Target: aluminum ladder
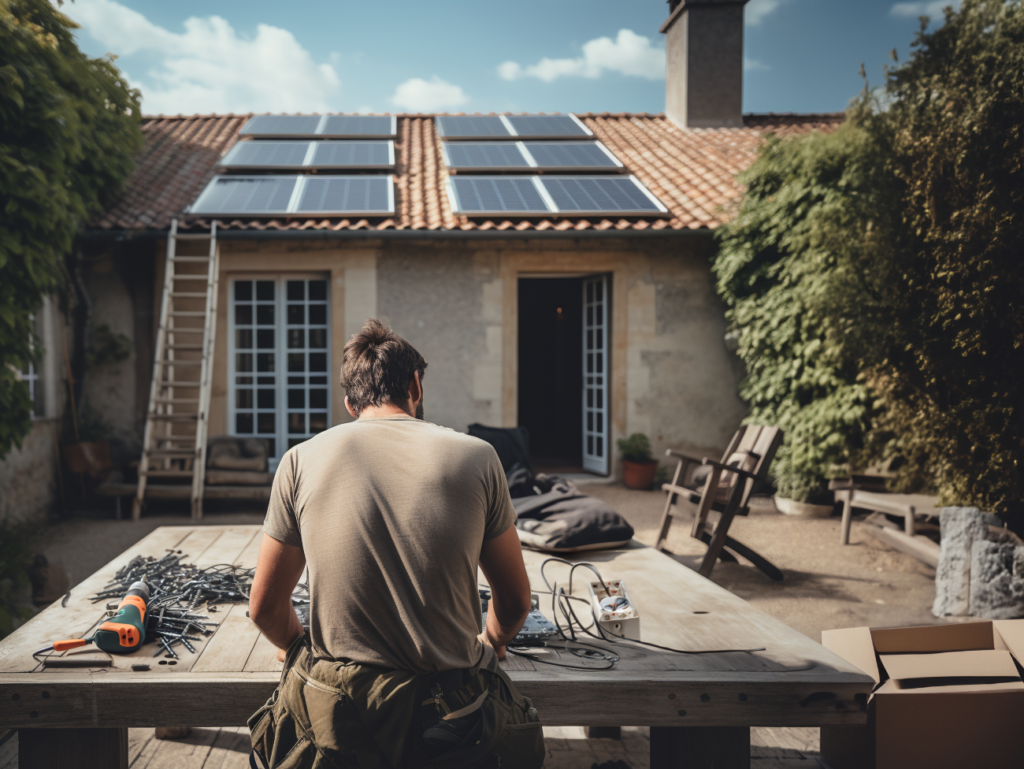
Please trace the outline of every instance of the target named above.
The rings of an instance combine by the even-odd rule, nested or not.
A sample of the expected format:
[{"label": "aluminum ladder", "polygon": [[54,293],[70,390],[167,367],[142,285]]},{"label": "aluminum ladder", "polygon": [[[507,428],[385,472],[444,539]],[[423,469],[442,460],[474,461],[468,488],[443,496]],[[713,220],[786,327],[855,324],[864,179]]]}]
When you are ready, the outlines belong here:
[{"label": "aluminum ladder", "polygon": [[[178,220],[173,219],[168,237],[163,290],[149,402],[147,412],[142,453],[138,471],[138,484],[132,512],[132,520],[138,520],[147,497],[185,498],[190,479],[191,517],[199,521],[202,516],[213,355],[214,351],[219,280],[219,250],[216,239],[216,221],[208,234],[178,234]],[[209,241],[208,255],[179,255],[179,241]],[[164,486],[149,482],[162,479],[172,481]]]}]

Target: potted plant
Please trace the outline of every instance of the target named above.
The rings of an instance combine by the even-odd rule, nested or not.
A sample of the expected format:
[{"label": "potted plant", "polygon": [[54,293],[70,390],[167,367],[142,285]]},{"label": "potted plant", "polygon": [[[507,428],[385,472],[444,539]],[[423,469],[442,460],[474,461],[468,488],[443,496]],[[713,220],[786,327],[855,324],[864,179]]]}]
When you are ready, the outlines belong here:
[{"label": "potted plant", "polygon": [[644,433],[634,433],[627,438],[618,440],[617,444],[623,460],[623,481],[626,487],[636,489],[651,489],[658,466],[658,462],[652,458],[650,441]]}]

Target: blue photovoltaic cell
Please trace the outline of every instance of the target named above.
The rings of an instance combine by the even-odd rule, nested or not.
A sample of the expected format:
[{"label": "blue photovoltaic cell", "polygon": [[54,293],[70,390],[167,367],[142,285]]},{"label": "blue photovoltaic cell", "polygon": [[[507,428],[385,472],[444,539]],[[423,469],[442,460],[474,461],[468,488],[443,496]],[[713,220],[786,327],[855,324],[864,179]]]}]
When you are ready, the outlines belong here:
[{"label": "blue photovoltaic cell", "polygon": [[309,141],[246,141],[237,143],[222,160],[221,165],[233,167],[301,167],[309,145]]},{"label": "blue photovoltaic cell", "polygon": [[199,201],[201,207],[192,206],[191,213],[214,214],[261,214],[286,212],[296,180],[295,176],[272,176],[256,178],[242,177],[218,176],[209,185]]},{"label": "blue photovoltaic cell", "polygon": [[377,136],[388,137],[393,135],[392,124],[392,116],[340,115],[328,116],[322,135],[327,136]]},{"label": "blue photovoltaic cell", "polygon": [[391,165],[388,141],[326,141],[318,142],[310,167],[324,167],[328,166],[343,167],[374,166],[387,166]]},{"label": "blue photovoltaic cell", "polygon": [[506,116],[518,135],[522,137],[582,137],[589,136],[588,132],[578,123],[567,115],[546,116],[542,115],[522,115],[520,116]]},{"label": "blue photovoltaic cell", "polygon": [[457,213],[545,213],[550,210],[533,183],[533,177],[481,177],[460,176],[450,178],[457,200]]},{"label": "blue photovoltaic cell", "polygon": [[509,138],[511,135],[500,118],[496,116],[442,116],[434,119],[439,135],[445,138],[470,138],[477,137],[481,138],[496,137]]},{"label": "blue photovoltaic cell", "polygon": [[285,136],[310,136],[314,134],[321,120],[319,115],[265,115],[252,117],[239,132],[244,135]]},{"label": "blue photovoltaic cell", "polygon": [[457,169],[472,168],[521,168],[526,169],[530,167],[528,162],[515,143],[505,142],[450,142],[445,144],[445,149],[449,162],[449,167]]},{"label": "blue photovoltaic cell", "polygon": [[661,209],[644,193],[630,177],[542,177],[541,181],[560,212],[579,212],[610,213],[619,212],[662,213]]},{"label": "blue photovoltaic cell", "polygon": [[391,212],[388,192],[389,176],[361,176],[359,177],[312,177],[307,179],[305,189],[295,213],[376,213],[383,214]]},{"label": "blue photovoltaic cell", "polygon": [[621,167],[594,142],[524,142],[526,149],[533,157],[539,168],[553,169],[598,168],[616,169]]}]

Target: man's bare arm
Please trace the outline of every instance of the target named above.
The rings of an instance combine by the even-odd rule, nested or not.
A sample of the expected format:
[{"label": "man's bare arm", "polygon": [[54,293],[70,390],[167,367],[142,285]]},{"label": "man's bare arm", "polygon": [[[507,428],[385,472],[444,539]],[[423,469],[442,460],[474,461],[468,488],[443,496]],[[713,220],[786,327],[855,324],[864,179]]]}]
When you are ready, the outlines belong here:
[{"label": "man's bare arm", "polygon": [[521,628],[530,610],[531,591],[523,560],[519,537],[513,526],[502,534],[492,539],[484,541],[480,558],[480,566],[490,586],[492,595],[488,614],[486,631],[481,636],[481,640],[493,647],[499,659],[505,659],[505,645],[513,639]]},{"label": "man's bare arm", "polygon": [[286,650],[295,639],[304,633],[291,601],[291,595],[300,578],[306,563],[303,551],[298,547],[282,543],[264,533],[261,544],[249,602],[249,613],[252,620],[272,643],[280,649]]}]

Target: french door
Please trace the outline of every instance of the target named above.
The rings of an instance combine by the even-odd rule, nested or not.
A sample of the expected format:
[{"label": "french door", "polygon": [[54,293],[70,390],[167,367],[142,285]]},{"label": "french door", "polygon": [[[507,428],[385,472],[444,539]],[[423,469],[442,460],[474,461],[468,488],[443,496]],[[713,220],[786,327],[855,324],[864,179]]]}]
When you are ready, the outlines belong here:
[{"label": "french door", "polygon": [[609,471],[608,422],[608,327],[608,276],[584,278],[583,368],[583,468],[592,472],[607,475]]},{"label": "french door", "polygon": [[229,432],[240,437],[258,437],[267,440],[273,467],[287,449],[330,427],[329,370],[329,319],[328,282],[325,278],[299,275],[236,277],[230,285],[231,306],[229,316]]}]

